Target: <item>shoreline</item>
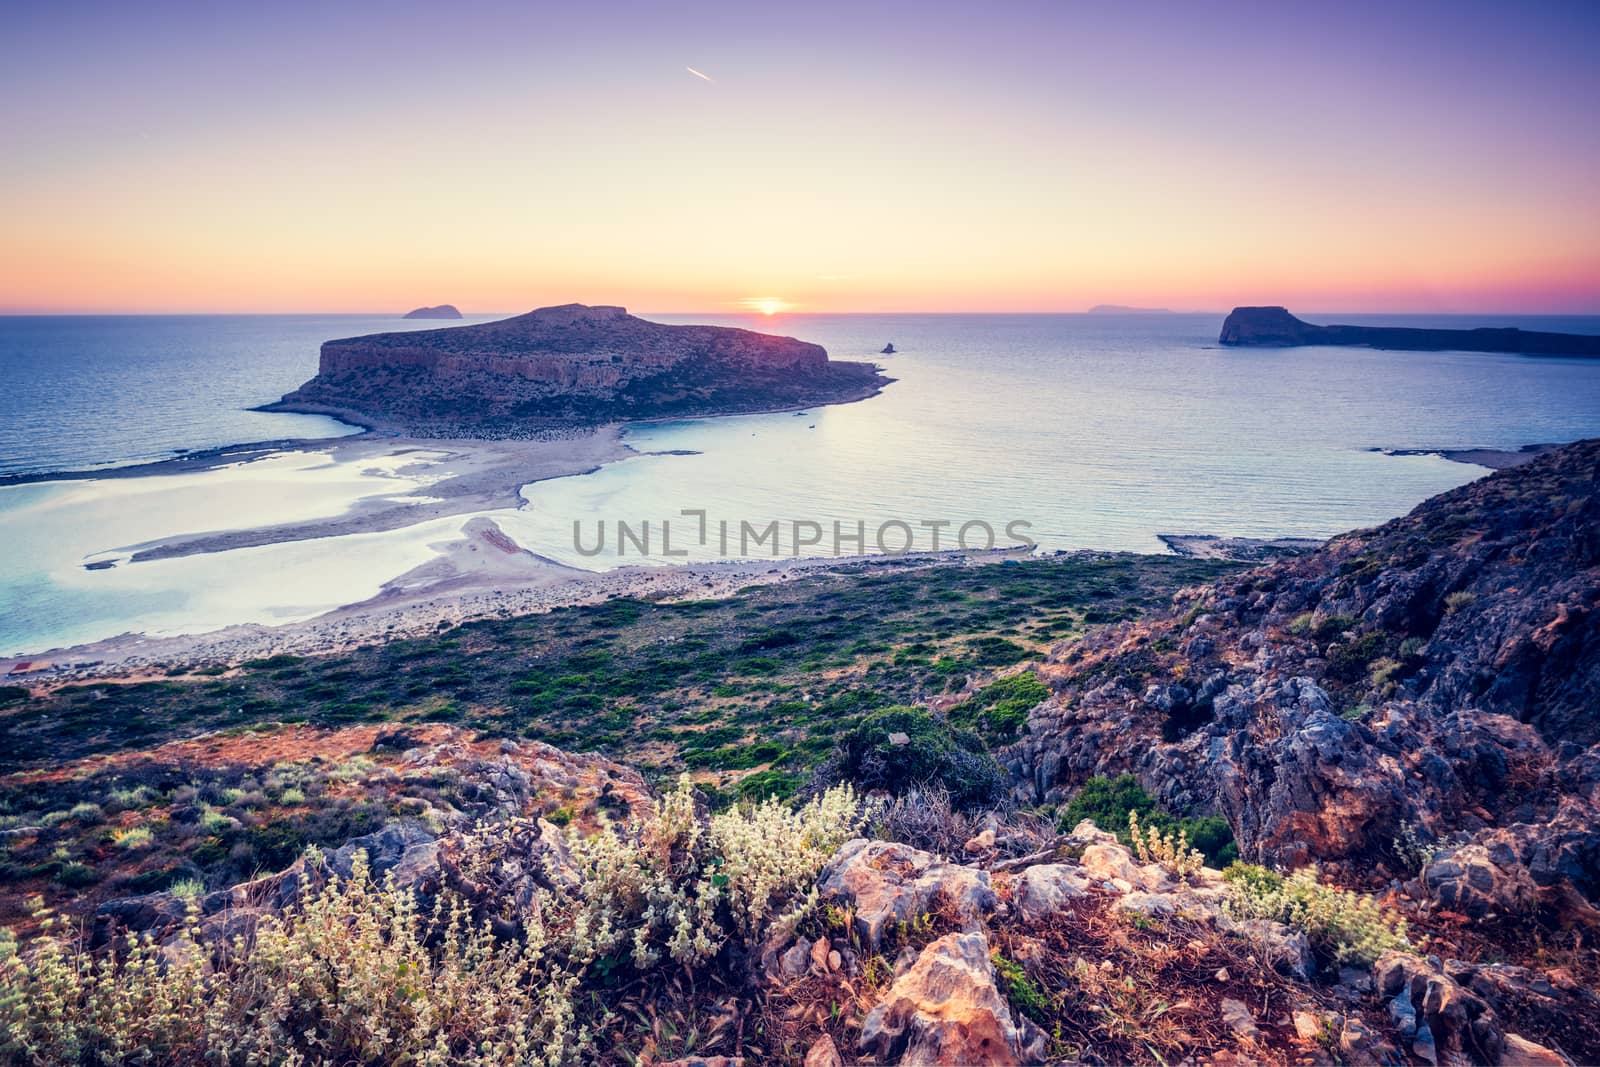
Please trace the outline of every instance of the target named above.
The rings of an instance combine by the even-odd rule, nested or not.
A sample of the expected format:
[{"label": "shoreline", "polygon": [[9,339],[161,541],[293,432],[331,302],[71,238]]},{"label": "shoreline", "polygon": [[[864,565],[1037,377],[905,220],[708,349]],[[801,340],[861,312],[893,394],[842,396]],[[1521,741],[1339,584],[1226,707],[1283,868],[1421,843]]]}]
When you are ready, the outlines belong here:
[{"label": "shoreline", "polygon": [[1456,448],[1423,448],[1401,449],[1375,447],[1368,450],[1392,457],[1438,456],[1448,461],[1484,467],[1489,470],[1500,470],[1521,465],[1572,442],[1527,444],[1515,449],[1484,447]]},{"label": "shoreline", "polygon": [[375,596],[301,621],[276,625],[246,623],[198,634],[155,636],[130,632],[87,643],[0,658],[0,675],[6,682],[47,688],[88,680],[148,681],[166,677],[168,669],[226,666],[282,654],[306,656],[335,653],[367,644],[428,634],[476,620],[534,614],[626,597],[666,601],[724,598],[752,586],[773,584],[836,571],[864,571],[887,568],[989,565],[1032,557],[1032,548],[957,549],[889,556],[783,557],[586,571],[560,564],[519,545],[488,518],[480,515],[464,524],[462,538],[443,543],[440,556],[386,582]]}]

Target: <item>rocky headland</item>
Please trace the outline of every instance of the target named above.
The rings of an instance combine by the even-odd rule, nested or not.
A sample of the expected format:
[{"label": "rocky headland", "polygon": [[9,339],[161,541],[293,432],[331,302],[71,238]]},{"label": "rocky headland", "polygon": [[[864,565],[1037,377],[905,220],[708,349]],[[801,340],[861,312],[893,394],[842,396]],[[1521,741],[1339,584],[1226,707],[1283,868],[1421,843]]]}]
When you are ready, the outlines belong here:
[{"label": "rocky headland", "polygon": [[430,319],[453,320],[463,318],[462,313],[452,304],[440,304],[442,305],[419,307],[405,314],[403,319]]},{"label": "rocky headland", "polygon": [[1456,351],[1537,355],[1600,357],[1600,336],[1524,330],[1515,328],[1435,329],[1341,325],[1316,325],[1305,322],[1278,305],[1254,307],[1236,307],[1226,318],[1219,337],[1220,344],[1235,346],[1289,347],[1309,345],[1363,346],[1381,349],[1421,351]]},{"label": "rocky headland", "polygon": [[361,422],[427,435],[466,436],[512,434],[619,421],[761,412],[851,401],[875,394],[887,381],[873,364],[831,361],[823,347],[794,339],[723,327],[659,324],[628,315],[623,308],[570,304],[480,325],[331,340],[322,346],[318,376],[264,410],[291,410],[350,416]]},{"label": "rocky headland", "polygon": [[1090,776],[1129,773],[1176,810],[1218,812],[1228,819],[1245,858],[1289,866],[1317,863],[1351,881],[1418,876],[1418,895],[1475,921],[1540,916],[1559,923],[1600,920],[1600,560],[1600,440],[1565,447],[1435,498],[1390,524],[1333,538],[1324,548],[1194,590],[1164,619],[1109,627],[1061,647],[1039,669],[1056,694],[1032,712],[1027,735],[1003,755],[1028,803],[1068,797]]}]

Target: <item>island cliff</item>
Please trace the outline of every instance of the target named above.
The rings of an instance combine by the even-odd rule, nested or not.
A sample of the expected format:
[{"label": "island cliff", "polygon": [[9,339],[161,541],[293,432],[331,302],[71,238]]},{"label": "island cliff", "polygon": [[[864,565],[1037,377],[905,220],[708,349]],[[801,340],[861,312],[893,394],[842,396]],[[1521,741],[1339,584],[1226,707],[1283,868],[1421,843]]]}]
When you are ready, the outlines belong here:
[{"label": "island cliff", "polygon": [[1335,325],[1320,326],[1305,322],[1278,305],[1257,307],[1236,307],[1225,319],[1219,338],[1220,344],[1238,346],[1290,346],[1315,345],[1362,346],[1384,349],[1423,351],[1455,351],[1600,357],[1600,336],[1523,330],[1512,328],[1481,328],[1465,330]]},{"label": "island cliff", "polygon": [[326,412],[429,434],[493,435],[620,420],[747,413],[856,400],[875,394],[887,381],[873,364],[830,361],[823,347],[794,339],[723,327],[653,323],[627,314],[623,308],[569,304],[481,325],[330,340],[322,345],[318,376],[266,409]]},{"label": "island cliff", "polygon": [[443,304],[437,306],[416,308],[403,316],[404,319],[461,319],[463,314],[452,304]]}]

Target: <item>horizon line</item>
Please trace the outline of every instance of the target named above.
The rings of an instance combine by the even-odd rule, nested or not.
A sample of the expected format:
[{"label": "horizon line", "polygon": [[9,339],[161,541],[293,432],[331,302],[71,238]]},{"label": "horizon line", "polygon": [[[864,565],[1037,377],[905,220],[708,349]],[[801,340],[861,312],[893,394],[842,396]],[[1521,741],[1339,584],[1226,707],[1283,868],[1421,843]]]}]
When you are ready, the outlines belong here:
[{"label": "horizon line", "polygon": [[[810,311],[793,309],[767,314],[753,310],[685,310],[655,309],[627,312],[632,315],[726,316],[779,321],[797,316],[842,317],[877,315],[954,316],[960,315],[1029,316],[1092,315],[1099,318],[1226,315],[1238,307],[1285,306],[1268,304],[1238,304],[1226,309],[1184,309],[1142,308],[1125,311],[1094,311],[1088,308],[1073,309],[991,310],[949,310],[931,311],[907,310]],[[447,319],[406,319],[406,312],[389,310],[99,310],[29,310],[0,308],[0,318],[224,317],[277,317],[306,316],[392,318],[402,321],[452,322]],[[1297,316],[1364,315],[1428,315],[1442,317],[1511,316],[1534,318],[1577,318],[1600,317],[1600,304],[1590,311],[1562,311],[1503,309],[1466,311],[1384,310],[1345,308],[1334,310],[1288,310]],[[536,308],[514,311],[461,311],[462,318],[493,316],[515,317],[541,308],[561,305],[540,305]]]}]

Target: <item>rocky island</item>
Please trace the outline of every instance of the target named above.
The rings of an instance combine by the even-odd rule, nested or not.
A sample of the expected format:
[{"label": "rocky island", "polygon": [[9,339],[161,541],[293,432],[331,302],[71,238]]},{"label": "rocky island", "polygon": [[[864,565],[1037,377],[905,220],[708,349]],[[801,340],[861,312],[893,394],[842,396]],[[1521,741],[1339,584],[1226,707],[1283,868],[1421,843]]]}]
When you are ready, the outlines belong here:
[{"label": "rocky island", "polygon": [[1309,324],[1279,306],[1235,307],[1225,320],[1218,340],[1222,345],[1286,347],[1309,345],[1363,346],[1382,349],[1421,351],[1455,351],[1542,355],[1600,357],[1600,336],[1524,330],[1515,328],[1433,329]]},{"label": "rocky island", "polygon": [[330,340],[322,345],[318,376],[265,410],[329,413],[422,435],[501,436],[626,420],[752,413],[858,400],[876,394],[888,381],[873,363],[831,361],[821,345],[728,327],[659,324],[629,315],[624,308],[568,304],[480,325]]},{"label": "rocky island", "polygon": [[416,308],[403,316],[404,319],[412,320],[421,319],[442,319],[453,320],[462,318],[462,313],[452,304],[442,304],[436,306]]}]

